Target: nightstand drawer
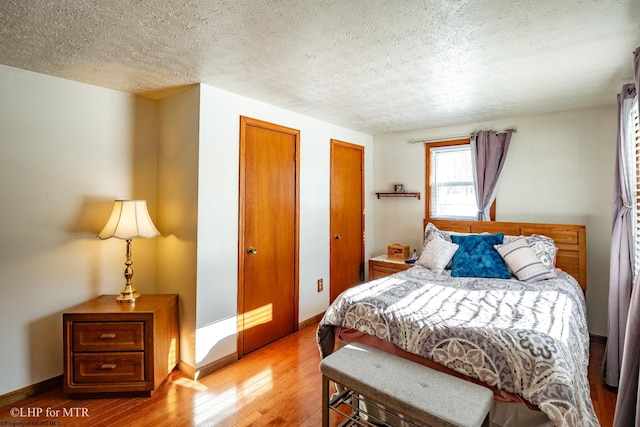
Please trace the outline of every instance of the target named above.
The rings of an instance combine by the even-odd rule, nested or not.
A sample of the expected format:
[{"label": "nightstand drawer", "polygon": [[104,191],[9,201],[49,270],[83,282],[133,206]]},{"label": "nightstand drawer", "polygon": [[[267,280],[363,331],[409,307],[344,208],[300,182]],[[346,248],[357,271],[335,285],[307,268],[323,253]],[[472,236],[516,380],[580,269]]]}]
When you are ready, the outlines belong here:
[{"label": "nightstand drawer", "polygon": [[104,383],[144,381],[144,352],[119,353],[115,352],[113,353],[74,354],[73,359],[73,374],[75,383]]},{"label": "nightstand drawer", "polygon": [[144,351],[144,322],[77,322],[73,324],[73,352],[80,352],[130,351]]},{"label": "nightstand drawer", "polygon": [[371,271],[370,276],[370,280],[373,280],[389,276],[402,270],[395,268],[391,268],[384,266],[374,266]]},{"label": "nightstand drawer", "polygon": [[401,263],[397,262],[389,261],[380,257],[376,258],[369,259],[369,280],[373,280],[381,278],[386,277],[395,273],[406,270],[412,267],[412,264]]}]

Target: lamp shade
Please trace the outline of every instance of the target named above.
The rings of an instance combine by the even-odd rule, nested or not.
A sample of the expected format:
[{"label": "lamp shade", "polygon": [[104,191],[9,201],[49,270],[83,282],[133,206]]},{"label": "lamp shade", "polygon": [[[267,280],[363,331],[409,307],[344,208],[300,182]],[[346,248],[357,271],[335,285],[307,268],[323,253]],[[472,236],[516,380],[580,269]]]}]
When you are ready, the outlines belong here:
[{"label": "lamp shade", "polygon": [[115,200],[111,215],[102,231],[98,234],[98,238],[103,239],[107,239],[113,237],[126,240],[136,237],[152,238],[159,234],[150,217],[147,208],[145,200]]}]

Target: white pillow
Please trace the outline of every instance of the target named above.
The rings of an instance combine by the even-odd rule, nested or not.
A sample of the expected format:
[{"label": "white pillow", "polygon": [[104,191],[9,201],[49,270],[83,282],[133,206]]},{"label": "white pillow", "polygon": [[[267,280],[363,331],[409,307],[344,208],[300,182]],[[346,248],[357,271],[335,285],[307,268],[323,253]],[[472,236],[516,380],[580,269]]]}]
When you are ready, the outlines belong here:
[{"label": "white pillow", "polygon": [[422,253],[416,263],[423,266],[437,274],[441,274],[452,258],[454,254],[458,249],[458,245],[447,241],[438,236],[434,236],[424,247]]},{"label": "white pillow", "polygon": [[545,265],[539,258],[534,249],[530,246],[525,238],[521,237],[504,244],[495,246],[496,249],[515,276],[521,281],[532,282],[548,279],[556,277],[555,271],[551,268]]}]

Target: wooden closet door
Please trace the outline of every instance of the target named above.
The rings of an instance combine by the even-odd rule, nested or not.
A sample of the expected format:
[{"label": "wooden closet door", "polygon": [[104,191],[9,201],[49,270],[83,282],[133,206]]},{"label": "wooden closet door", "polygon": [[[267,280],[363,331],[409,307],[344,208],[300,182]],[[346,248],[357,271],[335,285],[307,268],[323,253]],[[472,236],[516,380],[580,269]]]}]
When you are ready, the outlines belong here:
[{"label": "wooden closet door", "polygon": [[331,165],[330,204],[330,299],[331,303],[342,292],[352,286],[364,281],[364,196],[364,147],[335,140],[331,140]]},{"label": "wooden closet door", "polygon": [[299,213],[298,194],[298,165],[299,131],[252,119],[241,117],[240,201],[239,274],[238,304],[239,330],[239,356],[246,354],[297,330],[298,304],[298,217]]}]

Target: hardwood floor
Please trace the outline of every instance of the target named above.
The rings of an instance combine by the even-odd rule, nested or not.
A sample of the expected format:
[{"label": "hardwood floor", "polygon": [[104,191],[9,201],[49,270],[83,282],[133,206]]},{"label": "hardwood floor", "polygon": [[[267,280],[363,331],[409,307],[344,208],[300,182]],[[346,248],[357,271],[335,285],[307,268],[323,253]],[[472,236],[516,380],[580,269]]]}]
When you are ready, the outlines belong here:
[{"label": "hardwood floor", "polygon": [[[244,357],[239,361],[196,381],[189,380],[177,371],[149,398],[68,399],[60,388],[26,399],[0,409],[0,425],[29,425],[54,426],[219,426],[302,426],[315,427],[321,425],[321,376],[318,369],[320,360],[315,338],[315,324]],[[593,343],[591,347],[592,352],[589,373],[594,407],[603,427],[612,426],[616,395],[604,386],[600,374],[604,344]],[[29,416],[12,415],[16,409]],[[34,416],[37,410],[42,410],[41,416]]]},{"label": "hardwood floor", "polygon": [[605,344],[591,342],[590,347],[589,378],[591,396],[594,408],[602,427],[611,427],[613,423],[617,394],[611,388],[607,387],[602,377],[601,370],[605,349]]}]

